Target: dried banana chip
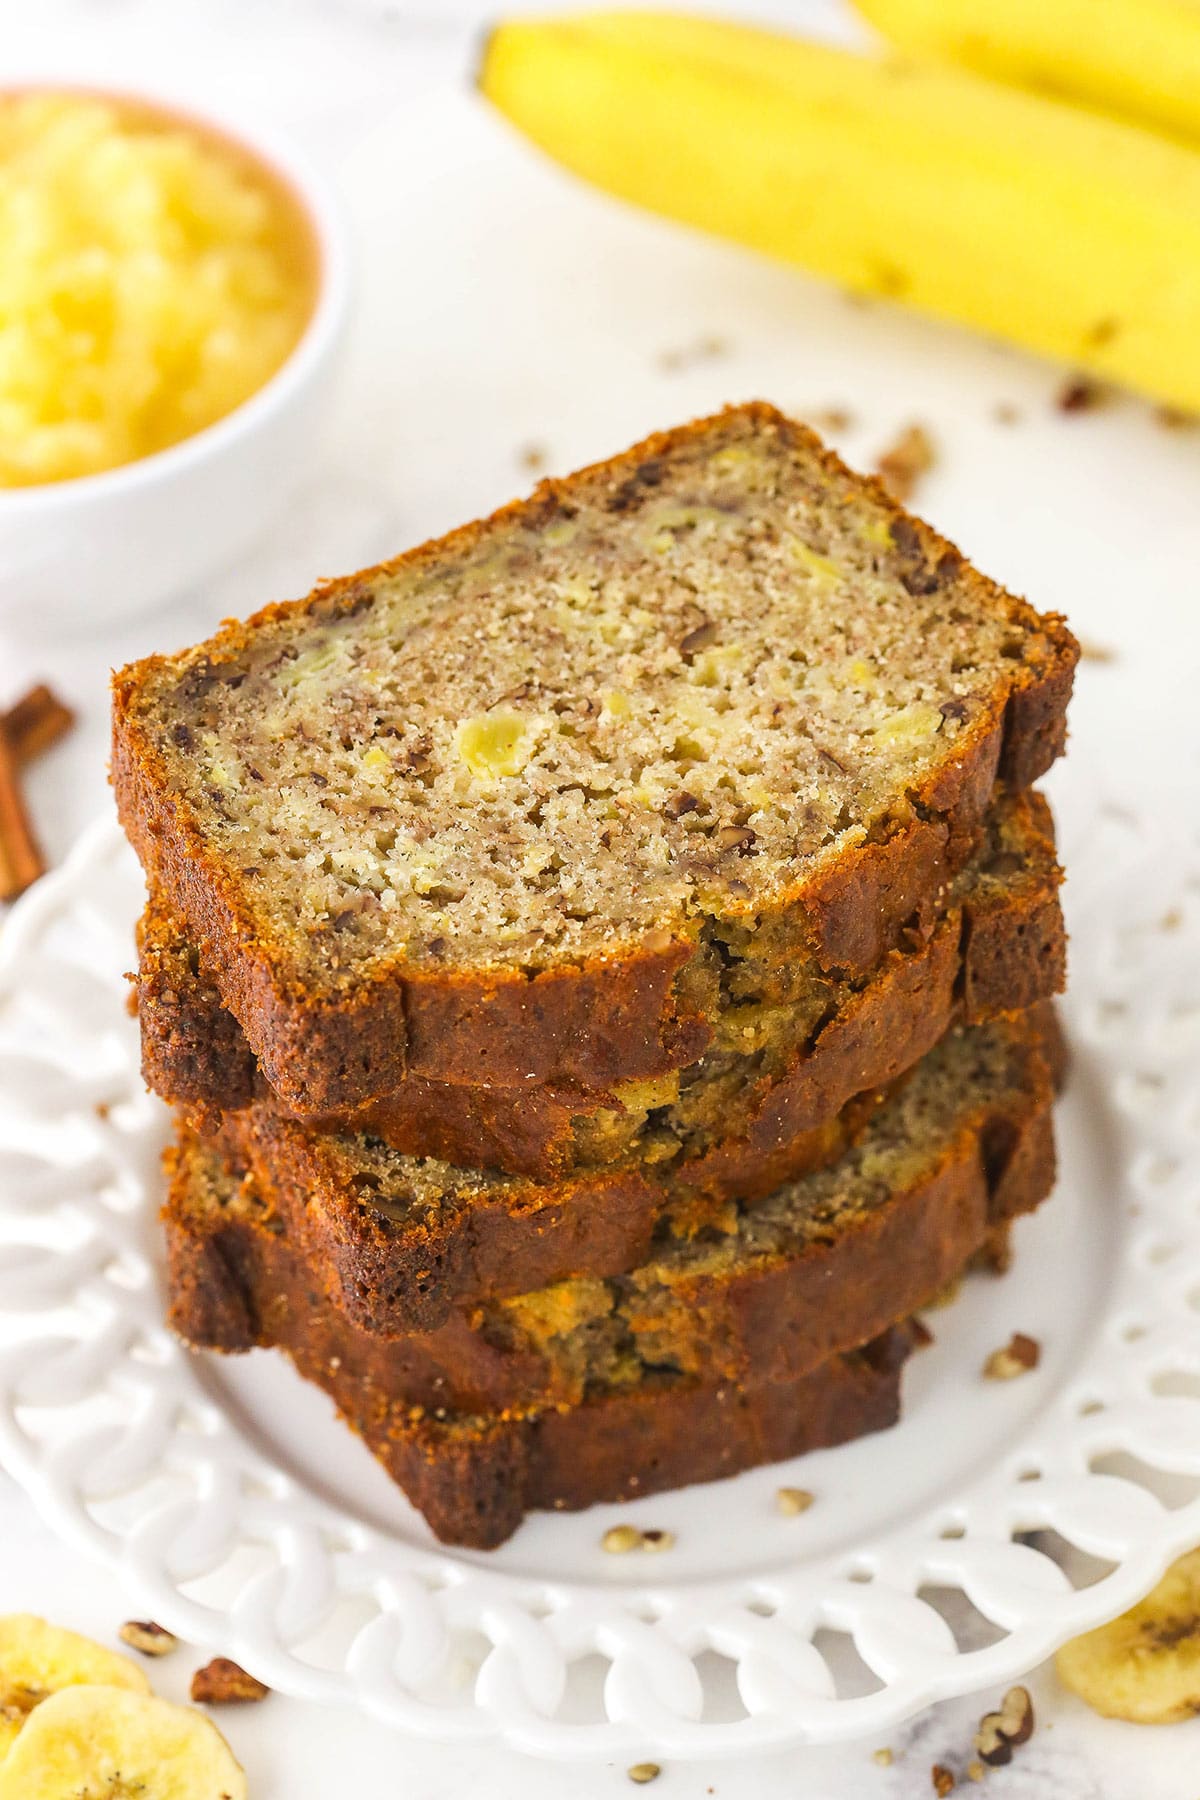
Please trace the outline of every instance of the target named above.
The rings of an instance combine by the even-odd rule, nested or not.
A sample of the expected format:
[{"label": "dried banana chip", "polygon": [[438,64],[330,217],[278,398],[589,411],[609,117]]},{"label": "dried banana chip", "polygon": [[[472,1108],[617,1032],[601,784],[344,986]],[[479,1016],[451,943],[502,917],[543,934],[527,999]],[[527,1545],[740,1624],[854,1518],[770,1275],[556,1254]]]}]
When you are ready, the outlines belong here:
[{"label": "dried banana chip", "polygon": [[1176,1562],[1146,1599],[1112,1622],[1072,1640],[1057,1653],[1056,1664],[1061,1681],[1102,1715],[1140,1723],[1171,1723],[1200,1714],[1200,1553],[1198,1549]]},{"label": "dried banana chip", "polygon": [[33,1711],[0,1769],[0,1800],[246,1800],[245,1776],[216,1727],[202,1713],[122,1688],[96,1685],[68,1687],[51,1696]]},{"label": "dried banana chip", "polygon": [[8,1751],[30,1713],[55,1692],[79,1684],[103,1684],[149,1694],[151,1685],[142,1669],[130,1659],[79,1634],[55,1626],[32,1614],[0,1615],[0,1763]]}]

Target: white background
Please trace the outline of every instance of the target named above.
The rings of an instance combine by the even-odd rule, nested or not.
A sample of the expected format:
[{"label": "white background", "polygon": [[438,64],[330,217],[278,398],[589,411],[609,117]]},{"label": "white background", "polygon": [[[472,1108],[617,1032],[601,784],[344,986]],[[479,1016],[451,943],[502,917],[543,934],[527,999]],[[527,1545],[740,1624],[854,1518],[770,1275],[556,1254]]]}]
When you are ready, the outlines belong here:
[{"label": "white background", "polygon": [[[253,556],[203,593],[166,598],[160,611],[115,628],[90,629],[84,592],[76,634],[48,642],[33,618],[0,633],[0,703],[46,676],[80,709],[81,729],[32,776],[31,798],[52,860],[105,805],[106,671],[144,649],[170,649],[205,634],[220,616],[291,594],[466,518],[528,484],[521,452],[536,443],[558,470],[729,399],[759,394],[795,411],[846,405],[856,417],[841,447],[864,465],[912,418],[932,429],[940,459],[918,502],[986,568],[1042,605],[1066,610],[1079,633],[1115,654],[1082,667],[1071,752],[1130,785],[1175,783],[1195,808],[1195,767],[1182,732],[1198,657],[1197,505],[1200,433],[1169,433],[1132,400],[1067,419],[1052,404],[1064,372],[880,308],[861,309],[798,277],[611,206],[538,163],[466,91],[477,26],[490,9],[461,0],[284,4],[279,0],[0,0],[0,43],[9,70],[168,92],[288,126],[341,179],[358,245],[359,308],[338,419],[314,453],[311,483]],[[278,1697],[222,1718],[260,1800],[320,1800],[333,1795],[553,1799],[632,1793],[621,1769],[561,1769],[497,1751],[456,1751],[399,1739],[355,1715],[318,1710]],[[1031,1680],[1043,1726],[1012,1767],[987,1777],[995,1800],[1196,1800],[1200,1724],[1155,1731],[1098,1722],[1042,1672]],[[943,1707],[891,1739],[898,1759],[882,1770],[864,1746],[707,1768],[669,1767],[648,1793],[744,1800],[889,1800],[929,1794],[932,1762],[963,1763],[980,1702]],[[28,1608],[107,1639],[135,1597],[50,1539],[29,1503],[0,1478],[0,1610]],[[849,30],[834,6],[727,2],[725,11]],[[163,1690],[181,1697],[197,1657],[185,1650],[154,1672]],[[664,368],[663,352],[687,351],[713,335],[722,353]],[[996,422],[999,402],[1019,408],[1017,425]]]}]

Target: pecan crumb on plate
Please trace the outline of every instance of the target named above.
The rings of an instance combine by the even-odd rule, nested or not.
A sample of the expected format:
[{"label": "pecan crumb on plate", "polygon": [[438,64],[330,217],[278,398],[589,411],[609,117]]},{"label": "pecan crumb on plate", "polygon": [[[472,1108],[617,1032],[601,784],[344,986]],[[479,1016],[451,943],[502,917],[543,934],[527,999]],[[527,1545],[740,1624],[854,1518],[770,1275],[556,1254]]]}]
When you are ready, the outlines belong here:
[{"label": "pecan crumb on plate", "polygon": [[1037,1340],[1021,1332],[1015,1332],[1007,1345],[993,1352],[987,1359],[983,1368],[984,1378],[992,1380],[1010,1380],[1036,1368],[1040,1359],[1040,1346]]},{"label": "pecan crumb on plate", "polygon": [[190,1689],[190,1699],[199,1704],[244,1703],[262,1701],[270,1691],[267,1686],[230,1659],[218,1656],[193,1674]]},{"label": "pecan crumb on plate", "polygon": [[178,1640],[173,1634],[153,1621],[131,1621],[121,1624],[118,1633],[120,1639],[144,1655],[158,1657],[168,1654],[177,1648]]},{"label": "pecan crumb on plate", "polygon": [[619,1524],[606,1531],[601,1540],[601,1548],[608,1553],[623,1554],[636,1550],[650,1552],[664,1551],[671,1548],[675,1541],[673,1533],[659,1529],[641,1530],[629,1524]]},{"label": "pecan crumb on plate", "polygon": [[1015,1686],[1006,1693],[999,1709],[982,1717],[975,1738],[975,1748],[982,1762],[991,1767],[1003,1766],[1011,1761],[1014,1748],[1028,1741],[1032,1734],[1035,1722],[1033,1705],[1028,1690],[1022,1686]]}]

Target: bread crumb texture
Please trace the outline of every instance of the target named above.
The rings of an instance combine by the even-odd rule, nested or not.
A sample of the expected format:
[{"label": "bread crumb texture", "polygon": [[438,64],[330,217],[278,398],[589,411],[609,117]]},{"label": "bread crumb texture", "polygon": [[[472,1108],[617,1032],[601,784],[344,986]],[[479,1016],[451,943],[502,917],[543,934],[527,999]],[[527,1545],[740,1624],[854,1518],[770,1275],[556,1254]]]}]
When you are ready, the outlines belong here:
[{"label": "bread crumb texture", "polygon": [[365,974],[392,958],[438,966],[541,966],[616,953],[658,929],[697,936],[707,917],[754,919],[830,859],[891,828],[964,734],[1055,653],[1034,612],[968,570],[959,558],[770,408],[748,406],[661,441],[663,453],[600,467],[421,551],[227,631],[184,655],[137,666],[123,677],[127,716],[239,895],[243,916],[286,938],[294,971]]}]

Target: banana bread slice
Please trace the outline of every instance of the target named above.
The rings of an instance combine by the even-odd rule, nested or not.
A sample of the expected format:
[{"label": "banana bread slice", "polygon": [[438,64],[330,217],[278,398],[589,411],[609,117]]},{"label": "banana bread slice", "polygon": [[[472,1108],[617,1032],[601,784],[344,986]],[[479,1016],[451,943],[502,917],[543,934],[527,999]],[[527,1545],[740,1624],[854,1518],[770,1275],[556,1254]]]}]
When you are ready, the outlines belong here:
[{"label": "banana bread slice", "polygon": [[[899,1419],[901,1369],[918,1338],[908,1322],[890,1328],[874,1341],[789,1381],[706,1381],[656,1369],[632,1384],[591,1394],[577,1406],[531,1407],[472,1415],[408,1404],[389,1391],[386,1374],[348,1351],[364,1338],[327,1301],[317,1298],[282,1347],[300,1374],[324,1391],[442,1542],[485,1550],[504,1543],[532,1510],[579,1510],[600,1502],[628,1500],[688,1484],[719,1479],[763,1463],[784,1460],[889,1427]],[[193,1280],[176,1283],[171,1271],[171,1318],[178,1332],[196,1348],[212,1347],[213,1319],[222,1299]]]},{"label": "banana bread slice", "polygon": [[[218,1135],[231,1156],[247,1165],[315,1266],[327,1271],[340,1305],[366,1328],[393,1333],[435,1329],[458,1304],[540,1288],[575,1274],[610,1276],[645,1263],[667,1224],[682,1233],[726,1212],[730,1199],[751,1203],[788,1180],[835,1160],[863,1129],[880,1097],[956,1021],[971,1023],[1015,1009],[1059,984],[1061,936],[1046,956],[1046,905],[1058,912],[1053,890],[1017,897],[1005,876],[996,878],[997,902],[966,906],[953,945],[900,955],[883,1003],[873,983],[852,1011],[817,1038],[815,1049],[774,1071],[750,1056],[738,1070],[718,1061],[710,1109],[683,1094],[675,1114],[658,1115],[628,1154],[548,1181],[457,1167],[396,1152],[367,1133],[326,1133],[259,1103],[227,1116]],[[862,1079],[875,1080],[835,1113],[819,1113]],[[708,1110],[719,1119],[719,1136],[701,1128]]]},{"label": "banana bread slice", "polygon": [[[712,1047],[695,1064],[656,1081],[625,1083],[610,1093],[530,1085],[520,1093],[407,1077],[391,1095],[353,1114],[313,1121],[313,1130],[340,1135],[361,1132],[404,1154],[550,1180],[582,1169],[633,1159],[663,1167],[688,1162],[702,1186],[727,1168],[762,1191],[799,1172],[794,1142],[868,1088],[885,1086],[936,1043],[956,1009],[970,1024],[1004,1010],[1020,1010],[1062,989],[1065,949],[1051,815],[1041,795],[1000,791],[988,811],[979,848],[928,918],[914,914],[905,947],[891,951],[865,982],[810,966],[794,983],[805,991],[786,1005],[735,1004],[722,1011]],[[221,1115],[257,1103],[279,1105],[180,922],[156,890],[140,922],[137,997],[144,1077],[151,1088],[184,1112],[202,1133],[218,1128]],[[729,1119],[740,1121],[731,1140]]]},{"label": "banana bread slice", "polygon": [[177,1152],[166,1222],[172,1298],[192,1337],[224,1350],[295,1343],[326,1305],[342,1317],[345,1366],[410,1404],[474,1411],[577,1403],[597,1389],[615,1389],[662,1369],[701,1379],[791,1378],[869,1339],[928,1300],[1017,1215],[1041,1203],[1053,1185],[1052,1080],[1042,1047],[1048,1022],[1030,1018],[954,1034],[936,1050],[839,1163],[744,1209],[731,1206],[701,1232],[664,1238],[647,1264],[609,1281],[581,1277],[506,1300],[491,1299],[457,1312],[433,1333],[390,1337],[362,1330],[347,1318],[299,1239],[246,1173],[224,1166],[212,1147],[186,1135]]},{"label": "banana bread slice", "polygon": [[772,408],[750,404],[662,435],[406,556],[260,614],[175,657],[150,657],[114,677],[113,779],[122,820],[280,1096],[305,1112],[342,1111],[392,1092],[406,1074],[493,1086],[655,1079],[698,1059],[729,1000],[783,1001],[799,955],[852,975],[873,969],[913,914],[968,857],[997,774],[1017,788],[1032,783],[1060,751],[1077,646],[1059,618],[1041,616],[970,569],[956,550]]}]

